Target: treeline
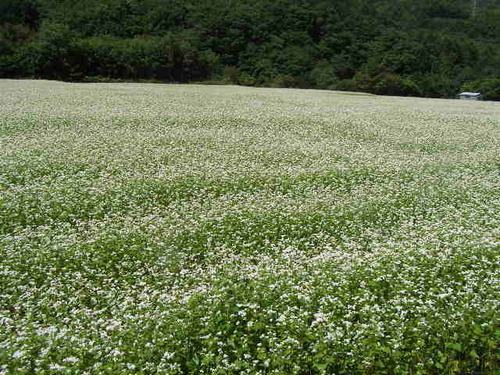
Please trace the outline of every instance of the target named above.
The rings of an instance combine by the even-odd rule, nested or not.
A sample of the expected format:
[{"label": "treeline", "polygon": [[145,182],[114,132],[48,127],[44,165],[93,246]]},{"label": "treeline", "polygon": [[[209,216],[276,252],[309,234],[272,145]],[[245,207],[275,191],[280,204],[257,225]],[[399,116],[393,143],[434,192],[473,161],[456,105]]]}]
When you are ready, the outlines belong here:
[{"label": "treeline", "polygon": [[96,81],[113,79],[176,82],[209,81],[261,86],[316,88],[366,91],[380,94],[440,97],[453,97],[462,89],[482,91],[486,99],[500,99],[500,0],[478,0],[476,7],[468,0],[194,0],[0,0],[0,77],[43,78],[77,81]]}]

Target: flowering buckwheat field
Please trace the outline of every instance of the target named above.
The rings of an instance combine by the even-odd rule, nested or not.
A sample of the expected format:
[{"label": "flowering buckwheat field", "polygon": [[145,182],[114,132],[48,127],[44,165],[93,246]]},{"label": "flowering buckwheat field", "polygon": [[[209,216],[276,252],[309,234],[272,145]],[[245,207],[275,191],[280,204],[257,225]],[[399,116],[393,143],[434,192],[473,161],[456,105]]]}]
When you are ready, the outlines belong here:
[{"label": "flowering buckwheat field", "polygon": [[0,90],[0,373],[35,374],[494,374],[497,370],[500,234],[500,103],[384,97],[323,91],[145,84],[74,84],[40,81],[2,81]]}]

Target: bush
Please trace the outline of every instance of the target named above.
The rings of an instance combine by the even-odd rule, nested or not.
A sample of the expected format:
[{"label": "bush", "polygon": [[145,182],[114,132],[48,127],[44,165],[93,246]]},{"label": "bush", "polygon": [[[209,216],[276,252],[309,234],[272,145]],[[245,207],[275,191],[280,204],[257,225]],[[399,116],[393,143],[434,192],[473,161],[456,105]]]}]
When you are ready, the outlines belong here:
[{"label": "bush", "polygon": [[278,74],[269,84],[270,87],[299,87],[300,85],[300,80],[296,77],[286,74]]},{"label": "bush", "polygon": [[468,91],[481,92],[484,99],[489,100],[500,101],[500,78],[488,78],[486,79],[482,79],[466,83],[462,87],[462,91]]},{"label": "bush", "polygon": [[314,88],[327,89],[331,89],[335,88],[338,84],[338,79],[335,74],[335,70],[333,66],[327,61],[321,61],[315,65],[309,75],[311,84]]},{"label": "bush", "polygon": [[152,79],[179,82],[195,81],[210,78],[217,63],[217,57],[213,52],[206,50],[200,50],[197,41],[183,35],[170,34],[165,37],[138,37],[130,39],[121,39],[109,37],[89,38],[78,41],[80,46],[86,53],[89,59],[86,75],[115,78],[134,79]]},{"label": "bush", "polygon": [[256,81],[254,77],[249,74],[245,72],[241,72],[238,79],[238,83],[241,85],[246,86],[254,86],[256,83]]},{"label": "bush", "polygon": [[239,80],[240,72],[238,68],[234,66],[226,66],[225,65],[223,74],[224,80],[230,83],[234,84],[238,84]]}]

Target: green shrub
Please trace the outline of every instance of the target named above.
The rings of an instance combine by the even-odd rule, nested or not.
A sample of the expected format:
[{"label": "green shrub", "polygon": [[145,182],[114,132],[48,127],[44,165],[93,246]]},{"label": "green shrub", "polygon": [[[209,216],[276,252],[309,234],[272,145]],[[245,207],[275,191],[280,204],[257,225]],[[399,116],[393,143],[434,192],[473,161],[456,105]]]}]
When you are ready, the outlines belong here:
[{"label": "green shrub", "polygon": [[500,78],[485,78],[487,79],[482,79],[466,83],[462,87],[462,91],[466,91],[481,92],[484,99],[487,100],[491,100],[500,101]]},{"label": "green shrub", "polygon": [[319,61],[314,67],[310,73],[310,82],[314,88],[329,89],[335,88],[338,84],[338,79],[335,74],[335,70],[333,66],[327,61]]},{"label": "green shrub", "polygon": [[238,84],[239,82],[239,78],[240,72],[238,68],[234,66],[226,66],[225,65],[223,74],[224,80],[233,84]]},{"label": "green shrub", "polygon": [[271,87],[280,88],[292,88],[299,87],[299,79],[296,77],[290,75],[286,75],[280,74],[275,77],[274,80],[269,83],[270,88]]},{"label": "green shrub", "polygon": [[254,86],[256,83],[256,79],[248,73],[246,72],[241,72],[239,75],[238,79],[238,83],[241,85],[246,86]]}]

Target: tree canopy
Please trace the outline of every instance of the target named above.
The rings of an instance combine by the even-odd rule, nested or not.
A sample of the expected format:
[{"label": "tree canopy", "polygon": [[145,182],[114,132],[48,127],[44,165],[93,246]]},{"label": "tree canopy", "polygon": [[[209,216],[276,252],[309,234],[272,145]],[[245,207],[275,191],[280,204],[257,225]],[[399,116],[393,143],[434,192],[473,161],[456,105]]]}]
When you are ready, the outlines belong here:
[{"label": "tree canopy", "polygon": [[112,79],[136,80],[143,79],[171,82],[224,81],[246,85],[358,90],[384,94],[442,97],[454,97],[461,88],[485,90],[486,99],[497,99],[500,83],[500,0],[478,0],[475,11],[471,0],[350,0],[340,1],[308,0],[0,0],[0,77],[25,77],[57,79],[74,81]]}]

